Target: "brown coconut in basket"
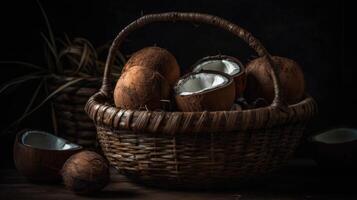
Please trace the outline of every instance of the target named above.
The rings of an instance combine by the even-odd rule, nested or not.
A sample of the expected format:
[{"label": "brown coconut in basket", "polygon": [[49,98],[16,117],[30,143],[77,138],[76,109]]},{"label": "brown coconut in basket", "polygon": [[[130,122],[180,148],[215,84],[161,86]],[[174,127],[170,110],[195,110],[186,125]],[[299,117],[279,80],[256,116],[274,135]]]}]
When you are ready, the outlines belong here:
[{"label": "brown coconut in basket", "polygon": [[114,102],[117,107],[128,109],[138,109],[143,108],[151,110],[159,109],[163,108],[163,101],[169,100],[172,89],[170,88],[178,79],[180,75],[180,69],[174,56],[166,50],[158,47],[147,47],[133,54],[124,67],[121,76],[117,82],[114,92]]},{"label": "brown coconut in basket", "polygon": [[[183,13],[174,12],[148,15],[141,17],[123,29],[115,39],[109,52],[101,90],[91,97],[86,104],[86,111],[97,127],[98,140],[104,153],[111,165],[121,173],[134,180],[147,184],[163,187],[196,189],[203,188],[234,187],[252,180],[259,179],[284,165],[294,152],[302,136],[306,123],[316,114],[316,105],[314,100],[305,94],[298,102],[291,105],[284,104],[284,98],[278,74],[279,69],[264,46],[246,30],[224,19],[211,15],[196,13]],[[249,46],[255,50],[259,57],[265,57],[270,67],[270,79],[274,87],[274,98],[269,106],[253,109],[240,110],[198,111],[170,111],[150,109],[144,109],[116,106],[112,104],[113,100],[110,72],[110,68],[116,51],[120,47],[126,37],[139,28],[152,23],[165,21],[172,22],[183,21],[187,22],[208,24],[225,30],[244,40]],[[156,69],[150,72],[156,78],[150,79],[154,87],[162,89],[164,79],[172,87],[165,74]],[[153,91],[146,91],[148,98],[134,105],[144,105],[149,98]],[[114,93],[125,92],[126,86],[115,89]],[[157,89],[156,94],[165,94]],[[159,98],[167,98],[164,95]]]}]

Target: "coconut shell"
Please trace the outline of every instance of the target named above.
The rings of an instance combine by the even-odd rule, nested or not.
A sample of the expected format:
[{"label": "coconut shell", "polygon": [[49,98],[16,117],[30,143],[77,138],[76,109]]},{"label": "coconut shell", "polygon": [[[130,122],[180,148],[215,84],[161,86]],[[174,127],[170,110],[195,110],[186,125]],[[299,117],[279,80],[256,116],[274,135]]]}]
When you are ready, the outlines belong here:
[{"label": "coconut shell", "polygon": [[[227,83],[215,88],[210,89],[199,93],[195,93],[190,95],[177,95],[175,96],[177,107],[180,110],[184,112],[207,111],[212,111],[231,110],[235,97],[235,84],[232,78],[225,74],[217,72],[210,72],[212,73],[216,73],[226,77],[229,81]],[[188,76],[198,72],[194,72],[185,75],[181,78],[184,79]]]},{"label": "coconut shell", "polygon": [[27,131],[22,131],[17,134],[14,144],[13,154],[14,158],[14,162],[17,170],[23,175],[30,180],[34,182],[57,182],[61,180],[61,176],[60,171],[63,165],[68,158],[74,154],[82,150],[81,147],[70,149],[65,150],[41,149],[26,145],[22,143],[22,137]]},{"label": "coconut shell", "polygon": [[243,94],[246,86],[246,77],[245,68],[242,62],[238,59],[234,57],[225,55],[217,55],[215,56],[208,56],[201,59],[194,64],[191,68],[192,71],[197,71],[195,68],[202,63],[209,61],[216,60],[226,60],[237,64],[240,68],[240,72],[233,75],[227,74],[230,75],[234,79],[236,91],[236,99],[240,97],[242,97]]},{"label": "coconut shell", "polygon": [[311,143],[313,147],[315,159],[320,167],[325,170],[331,172],[335,171],[334,174],[345,174],[352,173],[356,174],[357,160],[357,130],[348,128],[336,128],[318,134],[311,137]]},{"label": "coconut shell", "polygon": [[[246,67],[247,79],[247,84],[245,92],[245,96],[247,100],[251,102],[258,98],[263,98],[270,103],[274,100],[274,87],[272,79],[270,74],[271,72],[270,67],[268,61],[264,57],[260,57],[249,62]],[[290,59],[282,57],[274,56],[272,58],[277,65],[279,69],[278,76],[280,80],[281,84],[282,93],[285,101],[289,104],[293,104],[299,102],[303,98],[305,90],[305,85],[304,76],[300,66],[294,61]]]},{"label": "coconut shell", "polygon": [[107,161],[103,157],[96,153],[91,151],[82,151],[70,157],[65,163],[62,169],[62,175],[65,186],[76,193],[83,194],[89,194],[100,190],[108,184],[109,180],[109,165]]},{"label": "coconut shell", "polygon": [[159,72],[165,78],[172,87],[180,77],[180,68],[175,58],[170,52],[165,49],[158,47],[146,47],[134,53],[127,62],[123,68],[123,72],[125,72],[134,66],[139,66],[148,68]]},{"label": "coconut shell", "polygon": [[162,109],[162,104],[161,100],[166,100],[170,98],[170,87],[168,83],[164,77],[159,73],[149,68],[140,66],[134,66],[125,71],[121,76],[117,82],[114,92],[114,96],[115,106],[126,109],[133,109],[146,108],[150,110]]}]

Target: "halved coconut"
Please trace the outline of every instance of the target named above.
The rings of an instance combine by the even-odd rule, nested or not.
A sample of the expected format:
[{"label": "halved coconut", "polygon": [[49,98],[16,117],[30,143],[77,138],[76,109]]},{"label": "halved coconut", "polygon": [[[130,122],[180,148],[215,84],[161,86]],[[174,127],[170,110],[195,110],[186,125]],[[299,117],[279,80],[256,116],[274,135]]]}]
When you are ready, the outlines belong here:
[{"label": "halved coconut", "polygon": [[357,130],[355,129],[343,128],[339,128],[337,129],[333,129],[320,134],[316,135],[312,138],[313,141],[328,144],[338,144],[350,142],[355,141],[357,141]]},{"label": "halved coconut", "polygon": [[339,129],[334,129],[315,135],[311,139],[315,145],[315,158],[319,165],[325,169],[340,169],[346,172],[350,169],[355,172],[355,168],[357,167],[357,130],[348,128],[337,128]]},{"label": "halved coconut", "polygon": [[64,139],[48,133],[39,131],[28,131],[22,135],[21,142],[25,145],[30,147],[35,148],[46,150],[59,150],[57,151],[69,150],[73,149],[80,148],[80,146],[74,143],[72,143]]},{"label": "halved coconut", "polygon": [[177,83],[174,88],[176,96],[175,96],[178,109],[182,111],[192,112],[193,111],[202,111],[206,110],[209,111],[228,110],[232,107],[235,97],[235,86],[231,77],[223,73],[218,72],[214,71],[201,71],[199,72],[194,72],[187,74],[180,79]]},{"label": "halved coconut", "polygon": [[14,146],[14,159],[16,168],[25,176],[31,180],[38,181],[55,181],[61,179],[60,170],[65,161],[72,155],[82,150],[81,146],[70,142],[64,139],[51,134],[46,132],[38,131],[25,131],[19,133],[16,138]]},{"label": "halved coconut", "polygon": [[222,55],[218,55],[216,56],[212,56],[206,57],[200,60],[193,65],[192,71],[196,72],[204,70],[208,70],[221,72],[227,74],[233,78],[236,85],[236,98],[240,97],[243,93],[245,88],[246,82],[245,69],[243,64],[236,58],[230,56]]}]

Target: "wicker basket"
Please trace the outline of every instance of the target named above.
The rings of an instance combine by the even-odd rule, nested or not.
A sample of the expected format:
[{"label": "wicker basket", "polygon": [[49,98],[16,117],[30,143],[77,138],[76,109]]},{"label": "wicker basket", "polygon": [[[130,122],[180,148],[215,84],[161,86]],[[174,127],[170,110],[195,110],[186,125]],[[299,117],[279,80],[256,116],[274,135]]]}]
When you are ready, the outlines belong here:
[{"label": "wicker basket", "polygon": [[[230,22],[215,16],[195,13],[178,13],[174,12],[143,16],[130,24],[121,31],[115,39],[108,55],[103,82],[100,91],[90,98],[86,105],[86,111],[96,124],[98,137],[102,150],[112,165],[122,173],[135,180],[156,186],[169,187],[200,188],[225,186],[260,177],[278,168],[287,161],[294,151],[299,142],[306,124],[316,112],[316,103],[311,97],[307,96],[299,103],[287,106],[282,103],[279,81],[276,77],[277,70],[271,59],[270,55],[260,42],[244,29]],[[275,91],[275,99],[270,106],[256,109],[237,111],[195,112],[167,112],[128,110],[120,109],[113,106],[112,89],[110,77],[110,66],[113,60],[114,52],[131,32],[151,23],[163,21],[185,21],[209,24],[223,29],[241,38],[261,56],[265,56],[270,62],[273,72],[272,79]]]},{"label": "wicker basket", "polygon": [[[97,78],[88,78],[90,79],[85,79],[60,91],[53,99],[52,103],[53,103],[55,113],[57,121],[58,131],[59,136],[67,139],[72,142],[76,143],[83,146],[84,148],[96,150],[97,148],[96,129],[91,119],[86,114],[84,110],[85,105],[89,97],[93,95],[97,91],[100,86],[101,79]],[[52,91],[56,90],[57,88],[71,80],[71,77],[55,77],[50,81],[49,88]]]}]

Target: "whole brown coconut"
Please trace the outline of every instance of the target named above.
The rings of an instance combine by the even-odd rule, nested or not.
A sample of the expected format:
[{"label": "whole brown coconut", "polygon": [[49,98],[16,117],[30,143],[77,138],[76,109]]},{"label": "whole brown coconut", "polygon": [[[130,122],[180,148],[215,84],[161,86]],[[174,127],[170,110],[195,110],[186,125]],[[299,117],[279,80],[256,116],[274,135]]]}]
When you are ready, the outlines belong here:
[{"label": "whole brown coconut", "polygon": [[98,154],[94,152],[88,151],[82,151],[70,157],[65,163],[62,169],[62,175],[65,186],[69,189],[76,193],[81,194],[88,194],[96,192],[102,189],[108,184],[109,180],[109,167],[107,161],[103,157]]},{"label": "whole brown coconut", "polygon": [[[262,57],[255,59],[248,63],[246,68],[247,78],[247,84],[245,92],[245,96],[249,101],[253,101],[259,98],[263,98],[271,103],[274,97],[274,88],[272,79],[270,75],[270,67],[268,62],[266,58]],[[290,59],[282,57],[274,56],[272,58],[274,62],[275,62],[279,69],[279,74],[278,74],[281,84],[282,93],[284,96],[284,100],[289,104],[293,104],[299,102],[303,98],[305,87],[304,75],[299,65],[294,61]]]},{"label": "whole brown coconut", "polygon": [[165,49],[158,47],[146,47],[134,53],[127,62],[123,68],[123,72],[127,71],[134,66],[140,66],[148,68],[159,72],[162,76],[166,78],[170,86],[173,86],[180,77],[180,69],[175,57],[171,53]]},{"label": "whole brown coconut", "polygon": [[121,76],[117,82],[114,92],[114,100],[117,107],[128,109],[133,109],[146,108],[150,110],[158,109],[162,108],[162,100],[166,100],[170,98],[170,87],[166,79],[158,72],[146,67],[138,66],[134,66],[126,70]]}]

